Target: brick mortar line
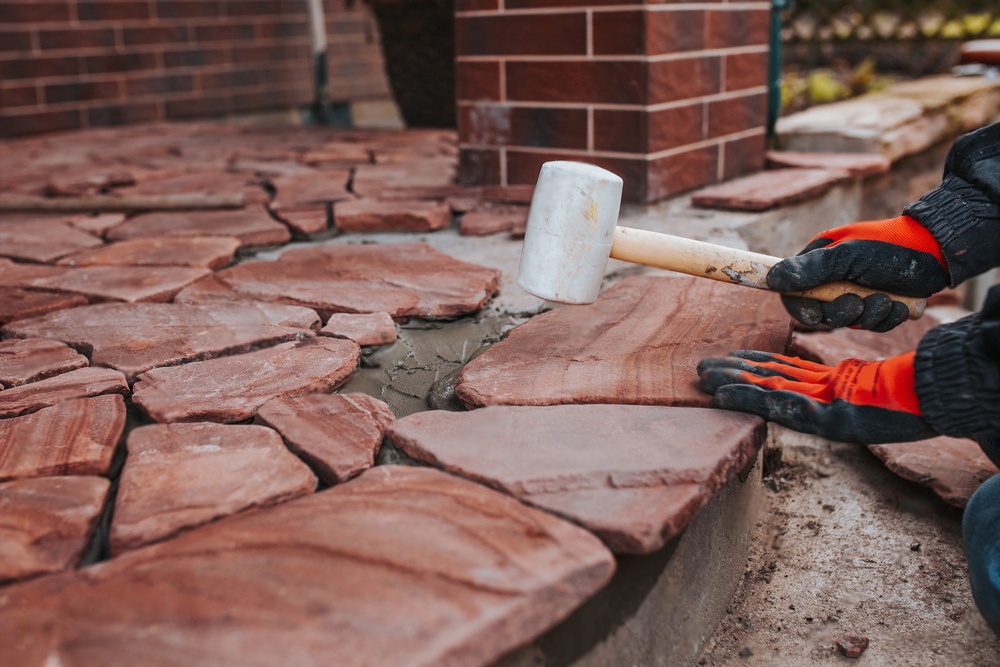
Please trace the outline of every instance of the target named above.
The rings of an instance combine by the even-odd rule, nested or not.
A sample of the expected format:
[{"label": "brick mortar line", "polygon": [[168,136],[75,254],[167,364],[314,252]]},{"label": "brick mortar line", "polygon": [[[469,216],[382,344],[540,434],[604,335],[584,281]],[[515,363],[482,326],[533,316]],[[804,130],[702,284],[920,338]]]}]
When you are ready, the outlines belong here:
[{"label": "brick mortar line", "polygon": [[116,46],[49,48],[36,51],[16,51],[0,54],[0,61],[14,61],[23,60],[27,57],[33,58],[44,57],[64,57],[67,51],[79,57],[106,55],[123,55],[135,53],[155,53],[172,47],[187,46],[192,50],[215,44],[227,44],[226,48],[243,47],[261,48],[280,45],[287,46],[309,45],[309,38],[300,36],[292,38],[275,38],[260,40],[255,38],[241,39],[226,39],[186,41],[173,41],[150,44],[137,44]]},{"label": "brick mortar line", "polygon": [[549,7],[488,10],[476,10],[456,11],[454,15],[458,18],[516,16],[548,14],[570,14],[591,11],[599,13],[607,13],[627,11],[670,12],[700,10],[726,12],[756,10],[771,10],[770,2],[740,2],[723,4],[715,3],[684,3],[665,5],[626,4],[589,7],[585,5],[574,7]]},{"label": "brick mortar line", "polygon": [[565,63],[570,62],[661,62],[708,57],[769,53],[769,45],[752,45],[748,46],[694,50],[656,55],[608,54],[591,55],[583,54],[523,55],[498,54],[480,55],[456,55],[456,62],[489,62],[503,59],[508,62],[544,63],[553,62]]},{"label": "brick mortar line", "polygon": [[590,102],[563,102],[522,100],[514,101],[492,100],[457,100],[458,106],[508,106],[514,108],[547,108],[571,110],[577,110],[590,108],[597,110],[644,111],[653,112],[678,108],[704,102],[708,103],[720,101],[732,100],[767,93],[767,86],[757,86],[755,87],[723,92],[680,100],[650,104],[625,104]]},{"label": "brick mortar line", "polygon": [[[22,79],[10,79],[0,81],[0,90],[15,87],[22,87],[29,81],[42,85],[57,85],[69,83],[103,83],[109,78],[115,80],[119,78],[126,82],[130,81],[185,76],[195,76],[201,74],[217,74],[229,72],[260,71],[275,71],[300,70],[299,66],[291,67],[275,64],[269,67],[254,66],[276,62],[269,60],[243,64],[229,63],[199,66],[157,67],[111,73],[102,72],[44,77],[26,77]],[[276,61],[279,63],[292,61]]]}]

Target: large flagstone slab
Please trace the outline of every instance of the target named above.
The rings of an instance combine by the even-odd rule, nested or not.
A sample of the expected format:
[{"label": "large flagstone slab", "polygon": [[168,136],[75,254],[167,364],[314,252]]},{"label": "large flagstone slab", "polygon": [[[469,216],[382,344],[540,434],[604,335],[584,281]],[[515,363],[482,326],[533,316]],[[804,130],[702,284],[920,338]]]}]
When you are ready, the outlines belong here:
[{"label": "large flagstone slab", "polygon": [[701,358],[720,355],[739,348],[784,352],[790,331],[790,320],[775,294],[703,279],[640,276],[629,278],[603,293],[593,305],[564,307],[536,316],[510,331],[507,337],[467,364],[454,384],[457,396],[470,407],[497,404],[526,405],[550,405],[570,403],[615,403],[709,407],[713,399],[698,389],[696,367]]},{"label": "large flagstone slab", "polygon": [[0,599],[1,664],[24,665],[57,661],[62,664],[206,666],[223,664],[361,667],[470,667],[488,664],[547,630],[602,587],[615,569],[613,558],[597,539],[573,525],[489,489],[433,470],[383,465],[344,485],[272,508],[231,517],[76,573],[57,575],[8,587]]},{"label": "large flagstone slab", "polygon": [[88,366],[87,358],[65,344],[54,340],[42,338],[0,340],[0,389],[24,384]]},{"label": "large flagstone slab", "polygon": [[372,467],[382,441],[384,431],[395,419],[393,412],[385,402],[365,394],[312,394],[290,399],[279,398],[271,400],[261,406],[255,417],[255,422],[275,429],[293,452],[309,464],[323,483],[330,485],[343,482]]},{"label": "large flagstone slab", "polygon": [[0,261],[0,287],[54,291],[79,294],[93,301],[159,302],[170,301],[183,287],[211,274],[210,269],[169,266],[148,267],[126,266],[94,266],[74,267],[20,264],[7,261]]},{"label": "large flagstone slab", "polygon": [[[0,583],[68,569],[78,562],[89,544],[104,506],[110,484],[108,480],[98,477],[49,477],[47,478],[17,480],[0,483]],[[14,636],[4,632],[5,640],[1,644],[10,645]],[[7,665],[23,664],[3,659],[0,663]]]},{"label": "large flagstone slab", "polygon": [[455,317],[480,310],[499,289],[501,271],[459,261],[423,243],[401,244],[360,244],[316,246],[286,251],[275,261],[246,262],[218,272],[212,277],[194,284],[177,295],[176,301],[182,303],[216,303],[220,301],[247,300],[295,304],[315,309],[325,318],[336,312],[359,313],[388,312],[396,321],[412,317],[437,318]]},{"label": "large flagstone slab", "polygon": [[114,554],[167,538],[179,532],[250,508],[270,506],[312,493],[317,485],[310,468],[288,451],[277,432],[260,426],[195,423],[144,426],[131,431],[127,444],[128,456],[122,470],[109,536],[110,550]]},{"label": "large flagstone slab", "polygon": [[104,244],[100,238],[80,230],[69,224],[67,216],[30,215],[0,215],[0,257],[37,262],[52,262],[65,255],[85,249],[98,247]]},{"label": "large flagstone slab", "polygon": [[15,322],[3,328],[4,335],[25,338],[43,336],[59,340],[88,353],[93,364],[115,368],[131,378],[145,370],[250,350],[256,347],[309,337],[321,324],[314,310],[292,306],[246,302],[238,304],[215,304],[211,306],[172,304],[98,304],[49,314],[41,317]]},{"label": "large flagstone slab", "polygon": [[86,367],[34,382],[0,391],[0,419],[22,415],[69,400],[111,394],[127,394],[129,389],[125,376],[116,370],[96,367]]},{"label": "large flagstone slab", "polygon": [[110,470],[125,426],[126,410],[123,397],[117,393],[95,397],[66,401],[23,416],[0,420],[0,481],[20,478],[77,475],[106,476]]},{"label": "large flagstone slab", "polygon": [[84,295],[61,292],[36,291],[0,286],[0,326],[16,320],[39,316],[52,311],[70,308],[88,303],[88,299]]},{"label": "large flagstone slab", "polygon": [[[223,158],[217,163],[217,168],[170,175],[164,178],[156,178],[133,186],[118,188],[115,192],[124,196],[137,195],[148,195],[199,194],[213,196],[234,196],[243,195],[248,205],[263,203],[269,199],[266,191],[245,174],[241,174],[225,171],[227,159]],[[206,166],[211,167],[215,165],[201,163],[196,166],[202,170]],[[194,167],[189,159],[187,166]]]},{"label": "large flagstone slab", "polygon": [[438,201],[406,200],[355,199],[336,203],[334,207],[334,218],[335,226],[342,231],[365,232],[415,231],[432,231],[441,229],[451,224],[451,211],[446,205]]},{"label": "large flagstone slab", "polygon": [[97,249],[78,252],[61,259],[57,264],[65,266],[174,266],[203,267],[213,269],[221,268],[231,263],[234,255],[241,245],[241,241],[235,237],[192,236],[188,237],[157,237],[133,239],[109,244]]},{"label": "large flagstone slab", "polygon": [[[950,505],[963,507],[983,482],[999,471],[974,440],[942,436],[917,442],[871,445],[867,446],[892,472],[903,478],[927,487]],[[847,358],[877,360],[914,350],[925,333],[940,322],[932,315],[926,314],[918,320],[909,321],[887,333],[881,334],[861,330],[839,329],[832,332],[796,333],[792,336],[791,354],[832,366]]]},{"label": "large flagstone slab", "polygon": [[321,337],[285,343],[254,352],[151,370],[139,375],[133,389],[132,401],[154,420],[163,423],[199,421],[237,422],[251,419],[259,407],[272,398],[293,397],[311,393],[330,393],[350,378],[358,363],[360,348],[354,341]]},{"label": "large flagstone slab", "polygon": [[386,435],[409,456],[504,491],[526,503],[558,514],[594,532],[615,552],[651,554],[680,532],[723,485],[738,473],[757,452],[767,434],[764,420],[748,415],[697,408],[620,405],[563,405],[543,407],[495,406],[463,413],[442,411],[420,412],[400,419],[390,426]]},{"label": "large flagstone slab", "polygon": [[244,247],[275,245],[286,243],[291,240],[291,234],[287,227],[271,218],[263,205],[253,205],[239,210],[156,212],[135,216],[109,230],[105,237],[110,241],[116,241],[157,236],[233,236],[239,238]]},{"label": "large flagstone slab", "polygon": [[405,161],[367,165],[359,165],[355,170],[352,182],[352,192],[364,197],[378,197],[381,192],[403,189],[439,188],[454,185],[456,174],[457,160],[452,157],[424,157],[408,156]]},{"label": "large flagstone slab", "polygon": [[353,340],[362,346],[370,346],[391,344],[397,340],[396,326],[389,313],[335,313],[328,318],[327,322],[319,333],[325,335]]}]

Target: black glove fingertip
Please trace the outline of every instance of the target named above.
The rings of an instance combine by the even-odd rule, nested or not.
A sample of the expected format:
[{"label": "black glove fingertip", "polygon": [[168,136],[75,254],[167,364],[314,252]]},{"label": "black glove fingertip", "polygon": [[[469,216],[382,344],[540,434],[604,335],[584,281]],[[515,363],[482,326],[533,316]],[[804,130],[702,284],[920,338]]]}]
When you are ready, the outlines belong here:
[{"label": "black glove fingertip", "polygon": [[883,319],[881,323],[871,329],[873,331],[879,333],[885,333],[904,323],[909,317],[909,309],[904,303],[893,300],[889,314]]},{"label": "black glove fingertip", "polygon": [[823,322],[834,328],[847,327],[861,316],[865,308],[864,300],[856,294],[846,293],[829,302],[821,304],[823,315]]},{"label": "black glove fingertip", "polygon": [[866,330],[874,330],[883,323],[890,314],[892,310],[893,301],[886,294],[876,293],[864,298],[864,312],[850,325],[859,327]]},{"label": "black glove fingertip", "polygon": [[782,302],[787,312],[796,320],[805,326],[812,327],[820,324],[823,318],[823,311],[820,302],[813,299],[794,297],[782,296]]}]

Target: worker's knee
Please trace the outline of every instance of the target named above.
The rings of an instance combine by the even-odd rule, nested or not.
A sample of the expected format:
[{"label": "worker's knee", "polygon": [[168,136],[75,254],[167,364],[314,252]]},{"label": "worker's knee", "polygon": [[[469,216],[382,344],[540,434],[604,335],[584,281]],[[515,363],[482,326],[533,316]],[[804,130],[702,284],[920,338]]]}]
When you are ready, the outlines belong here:
[{"label": "worker's knee", "polygon": [[1000,528],[1000,473],[985,482],[969,501],[963,520],[963,532],[968,562],[970,583],[974,599],[982,614],[994,632],[1000,635]]}]

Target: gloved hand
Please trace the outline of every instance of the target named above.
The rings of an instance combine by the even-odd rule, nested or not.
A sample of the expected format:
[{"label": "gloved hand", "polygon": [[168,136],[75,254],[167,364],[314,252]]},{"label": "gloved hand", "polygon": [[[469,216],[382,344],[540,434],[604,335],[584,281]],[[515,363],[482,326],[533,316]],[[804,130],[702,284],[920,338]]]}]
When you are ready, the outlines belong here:
[{"label": "gloved hand", "polygon": [[923,417],[916,394],[913,364],[915,351],[876,362],[848,359],[832,367],[797,358],[757,351],[741,350],[722,358],[707,358],[698,365],[701,389],[715,395],[716,407],[750,412],[798,431],[816,434],[833,440],[873,444],[919,440],[937,436]]},{"label": "gloved hand", "polygon": [[[829,282],[845,280],[867,287],[913,297],[929,297],[951,283],[940,243],[914,218],[905,215],[892,219],[851,224],[820,233],[796,256],[781,261],[770,270],[766,278],[769,288],[782,292],[806,290]],[[854,326],[883,333],[901,324],[909,316],[907,307],[882,293],[863,298],[849,293],[828,303],[803,298],[782,297],[787,310],[797,320],[811,327],[821,323],[834,327]]]}]

